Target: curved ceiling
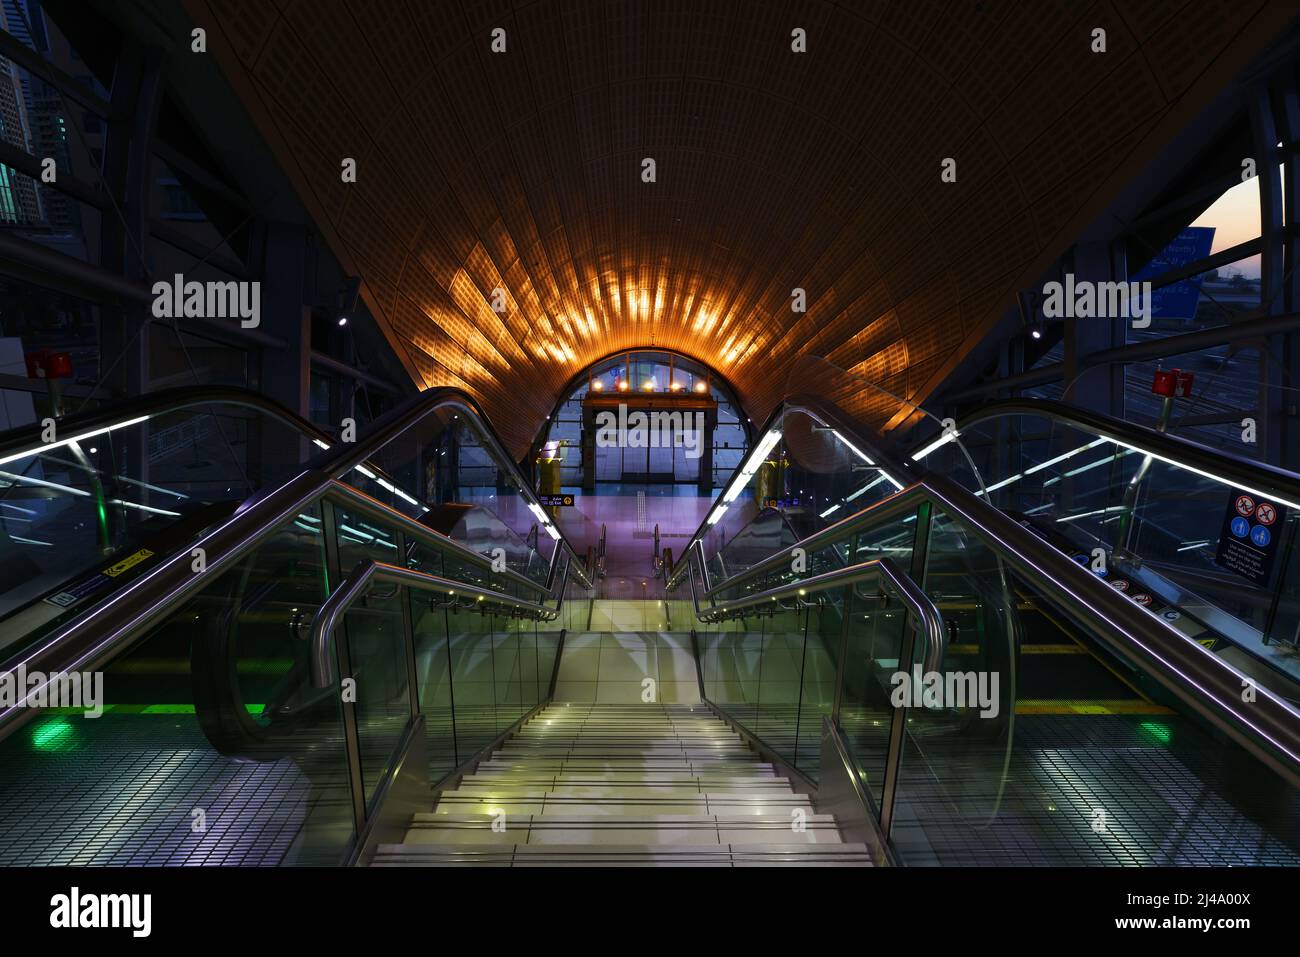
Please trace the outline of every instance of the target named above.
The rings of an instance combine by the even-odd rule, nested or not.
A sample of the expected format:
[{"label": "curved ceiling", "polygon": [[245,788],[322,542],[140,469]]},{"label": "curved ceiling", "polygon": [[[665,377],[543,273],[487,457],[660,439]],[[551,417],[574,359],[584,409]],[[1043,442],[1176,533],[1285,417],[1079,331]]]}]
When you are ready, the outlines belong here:
[{"label": "curved ceiling", "polygon": [[[475,394],[509,446],[522,453],[572,374],[615,349],[660,346],[698,357],[730,378],[756,422],[775,406],[799,357],[816,355],[905,396],[921,399],[986,329],[1136,170],[1281,24],[1285,5],[1239,0],[1129,4],[1039,0],[1029,3],[712,0],[539,0],[528,2],[186,0],[191,17],[210,28],[209,46],[303,196],[341,263],[364,279],[364,296],[418,383],[460,385]],[[898,404],[866,391],[852,399],[854,410],[882,423],[898,416]],[[1107,30],[1107,52],[1091,52],[1091,30]],[[791,30],[806,30],[808,53],[791,51]],[[956,183],[940,182],[945,157],[957,160]],[[344,157],[357,160],[357,182],[341,181]],[[506,53],[492,53],[492,30],[505,29]],[[792,311],[794,288],[806,289],[807,312]],[[655,160],[656,182],[642,181],[645,158]],[[505,289],[505,311],[492,311],[496,288]]]}]

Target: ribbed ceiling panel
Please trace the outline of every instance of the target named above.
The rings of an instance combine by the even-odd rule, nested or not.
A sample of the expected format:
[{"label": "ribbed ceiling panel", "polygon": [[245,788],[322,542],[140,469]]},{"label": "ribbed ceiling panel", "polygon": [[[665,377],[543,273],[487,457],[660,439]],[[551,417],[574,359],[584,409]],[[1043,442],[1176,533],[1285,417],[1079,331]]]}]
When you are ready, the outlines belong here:
[{"label": "ribbed ceiling panel", "polygon": [[[1070,241],[1063,233],[1127,159],[1158,147],[1150,133],[1237,37],[1274,28],[1278,9],[1255,0],[1147,0],[1138,5],[1051,0],[1017,3],[923,0],[835,3],[818,0],[538,0],[526,3],[423,0],[190,0],[193,17],[214,29],[210,45],[294,180],[340,260],[363,277],[365,297],[418,381],[470,389],[516,453],[534,437],[566,381],[587,364],[619,348],[663,346],[697,357],[728,376],[756,420],[780,398],[800,357],[818,355],[902,395],[918,399],[1004,308],[1025,270]],[[849,407],[885,421],[899,405],[840,385]],[[340,182],[342,157],[358,160],[358,183]],[[957,183],[940,183],[941,159],[958,159]],[[1108,53],[1091,53],[1090,30],[1107,29]],[[807,30],[808,53],[790,51],[794,27]],[[494,27],[506,29],[507,53],[489,51]],[[807,313],[791,312],[793,288],[807,289]],[[657,183],[641,182],[644,157],[657,163]],[[504,314],[490,308],[496,287],[506,290]]]}]

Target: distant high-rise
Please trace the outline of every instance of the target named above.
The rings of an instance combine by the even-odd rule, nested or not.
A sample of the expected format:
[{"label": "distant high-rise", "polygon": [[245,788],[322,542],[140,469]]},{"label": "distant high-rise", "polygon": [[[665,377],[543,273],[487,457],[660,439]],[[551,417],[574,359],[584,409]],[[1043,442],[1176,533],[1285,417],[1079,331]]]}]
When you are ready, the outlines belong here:
[{"label": "distant high-rise", "polygon": [[[38,76],[10,67],[16,77],[26,115],[25,125],[29,151],[40,158],[53,157],[59,169],[70,170],[66,108],[58,90]],[[52,50],[44,13],[38,0],[0,0],[0,27],[37,53],[49,60]],[[40,221],[52,231],[60,233],[79,233],[81,228],[79,211],[75,202],[64,194],[43,184],[33,183],[42,215]]]},{"label": "distant high-rise", "polygon": [[[17,69],[8,59],[0,58],[0,138],[30,154],[32,147],[28,117]],[[21,225],[37,225],[43,222],[44,216],[34,181],[6,166],[0,166],[0,222]]]}]

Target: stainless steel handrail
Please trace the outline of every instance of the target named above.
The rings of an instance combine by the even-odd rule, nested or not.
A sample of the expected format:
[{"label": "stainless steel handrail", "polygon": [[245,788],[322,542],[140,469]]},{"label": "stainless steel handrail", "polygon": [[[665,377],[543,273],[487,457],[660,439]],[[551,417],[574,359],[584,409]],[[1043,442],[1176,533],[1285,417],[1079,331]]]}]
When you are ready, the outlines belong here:
[{"label": "stainless steel handrail", "polygon": [[712,621],[751,607],[858,583],[867,580],[885,579],[900,596],[905,606],[915,615],[925,642],[924,669],[928,672],[937,671],[941,667],[945,648],[946,632],[942,616],[928,595],[888,557],[881,557],[770,589],[740,599],[711,606],[698,616],[705,621]]},{"label": "stainless steel handrail", "polygon": [[[788,414],[803,414],[823,427],[842,433],[865,453],[869,451],[872,461],[901,486],[915,480],[917,476],[908,470],[906,462],[896,459],[892,453],[883,450],[840,410],[831,403],[817,396],[800,394],[787,397],[769,417],[757,434],[763,435]],[[705,517],[683,549],[683,556],[694,544],[702,542],[709,526],[708,519],[720,505],[735,476],[744,468],[746,455],[722,487],[723,491],[716,497],[704,513]],[[666,591],[678,587],[685,574],[684,564],[665,583]]]},{"label": "stainless steel handrail", "polygon": [[338,480],[333,480],[322,497],[336,502],[379,521],[397,525],[408,540],[414,538],[422,543],[453,553],[459,559],[540,593],[547,594],[551,592],[558,558],[564,554],[562,548],[553,550],[546,583],[542,584],[508,568],[494,572],[491,559],[442,533],[433,530],[395,509]]},{"label": "stainless steel handrail", "polygon": [[[101,434],[103,429],[146,416],[156,416],[204,405],[234,405],[261,411],[304,433],[307,438],[333,442],[332,438],[317,426],[271,399],[256,392],[229,386],[196,386],[167,389],[62,418],[58,422],[59,434],[70,433],[67,438],[85,437],[87,433]],[[41,441],[42,427],[39,422],[0,432],[0,458],[39,453],[49,446]]]},{"label": "stainless steel handrail", "polygon": [[[1064,608],[1096,638],[1158,679],[1185,704],[1294,784],[1300,787],[1300,711],[1146,609],[1132,601],[1022,525],[946,476],[933,475],[799,543],[805,549],[834,531],[836,536],[877,527],[914,511],[927,502],[978,539],[1049,600]],[[715,595],[753,577],[751,568],[707,591]],[[1253,701],[1243,701],[1243,690],[1252,689]]]},{"label": "stainless steel handrail", "polygon": [[[263,490],[245,502],[236,513],[195,541],[190,549],[178,549],[152,569],[66,623],[39,642],[0,664],[0,671],[26,670],[29,675],[45,675],[45,681],[31,686],[21,700],[0,709],[0,738],[32,716],[36,709],[26,708],[26,700],[47,686],[53,674],[96,669],[137,642],[148,627],[176,609],[200,589],[247,555],[269,534],[290,523],[300,511],[317,502],[337,484],[336,479],[429,416],[450,408],[467,415],[502,461],[501,468],[513,477],[524,500],[536,502],[512,461],[499,446],[474,402],[457,390],[438,387],[424,392],[378,419],[361,442],[336,444],[308,463],[302,472],[275,488]],[[568,564],[585,588],[592,586],[563,536],[556,543],[568,552]],[[201,549],[204,557],[203,571],[195,571],[195,553]]]},{"label": "stainless steel handrail", "polygon": [[1137,450],[1173,465],[1201,473],[1230,485],[1273,496],[1295,507],[1300,507],[1300,476],[1280,468],[1239,458],[1188,439],[1051,400],[1009,400],[984,405],[959,421],[956,427],[958,433],[984,421],[1014,415],[1039,416],[1063,423],[1079,430]]},{"label": "stainless steel handrail", "polygon": [[[724,592],[731,591],[739,585],[779,568],[789,567],[792,551],[800,548],[809,555],[836,543],[857,531],[868,521],[865,517],[872,511],[893,502],[908,491],[903,491],[889,498],[876,503],[846,517],[838,522],[824,528],[726,579],[722,582],[707,589],[704,598],[711,599]],[[913,511],[916,505],[898,504],[898,511]],[[702,543],[700,543],[699,556],[703,560]],[[869,524],[875,524],[881,519],[873,519]]]},{"label": "stainless steel handrail", "polygon": [[473,598],[475,605],[506,607],[524,612],[540,620],[554,620],[559,615],[559,605],[554,609],[489,590],[399,566],[369,560],[359,563],[321,607],[312,624],[309,658],[313,687],[328,688],[336,679],[334,641],[335,630],[351,606],[368,592],[371,586],[384,582]]}]

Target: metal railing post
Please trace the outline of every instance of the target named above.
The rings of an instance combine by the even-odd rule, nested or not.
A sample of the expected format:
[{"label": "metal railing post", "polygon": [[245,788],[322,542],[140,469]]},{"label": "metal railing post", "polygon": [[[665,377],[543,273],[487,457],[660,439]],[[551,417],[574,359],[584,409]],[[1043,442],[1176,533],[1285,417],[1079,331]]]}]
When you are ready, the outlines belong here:
[{"label": "metal railing post", "polygon": [[[838,727],[840,716],[847,670],[848,650],[850,635],[850,624],[854,587],[850,584],[845,587],[844,592],[839,654],[838,653],[835,690],[832,708],[832,719]],[[807,610],[811,619],[812,608]],[[826,608],[829,604],[821,607]]]},{"label": "metal railing post", "polygon": [[[413,614],[411,606],[412,591],[406,586],[399,586],[395,596],[399,599],[403,626],[403,637],[407,663],[408,677],[408,695],[411,719],[417,718],[421,712],[418,684],[418,670],[416,658]],[[399,531],[395,534],[398,554],[406,565],[406,536]]]},{"label": "metal railing post", "polygon": [[[346,621],[340,621],[339,626],[341,633],[334,646],[339,676],[337,687],[340,693],[340,704],[344,735],[344,743],[356,836],[360,841],[366,822],[366,803],[361,768],[359,733],[355,702],[342,694],[344,682],[353,677]],[[324,500],[321,504],[322,531],[325,548],[328,580],[334,584],[326,589],[329,594],[333,593],[342,581],[337,532],[337,518],[334,505]]]},{"label": "metal railing post", "polygon": [[[890,839],[903,749],[906,736],[907,705],[903,704],[895,709],[891,718],[889,742],[883,782],[880,815],[880,828],[885,841]],[[927,500],[918,506],[916,526],[909,577],[924,590],[933,507]],[[898,663],[899,671],[910,671],[920,621],[909,612],[904,628]]]}]

